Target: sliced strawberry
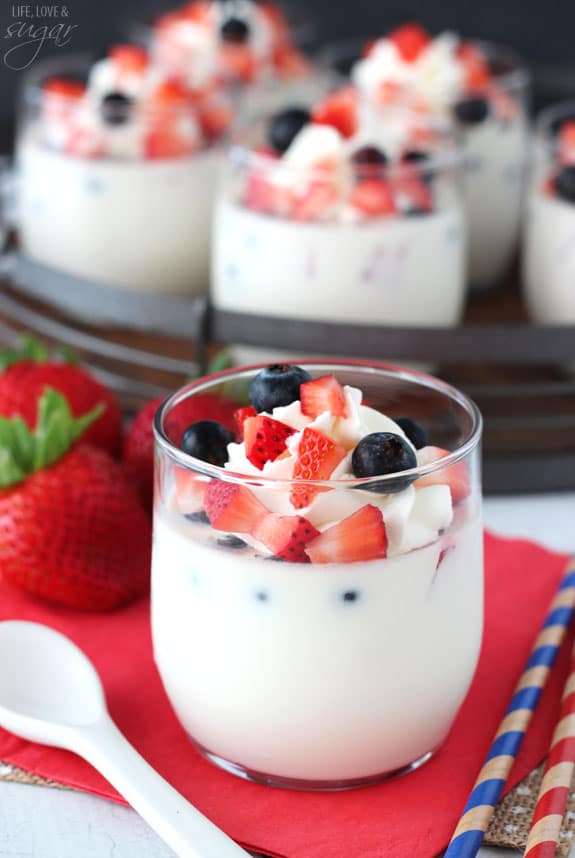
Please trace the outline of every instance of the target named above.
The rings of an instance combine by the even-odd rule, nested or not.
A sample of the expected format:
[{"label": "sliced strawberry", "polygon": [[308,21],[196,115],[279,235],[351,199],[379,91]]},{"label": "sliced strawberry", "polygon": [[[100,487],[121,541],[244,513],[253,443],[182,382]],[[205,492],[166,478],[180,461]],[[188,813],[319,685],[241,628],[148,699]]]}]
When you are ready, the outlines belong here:
[{"label": "sliced strawberry", "polygon": [[268,510],[255,496],[250,490],[243,486],[215,479],[209,482],[205,495],[205,509],[211,524],[215,529],[230,532],[246,533],[251,531],[264,516],[268,514]]},{"label": "sliced strawberry", "polygon": [[465,86],[467,90],[474,91],[483,90],[489,85],[491,78],[491,74],[489,66],[482,52],[477,46],[470,42],[463,42],[458,49],[458,58],[463,65],[465,70]]},{"label": "sliced strawberry", "polygon": [[288,561],[301,563],[310,561],[304,549],[307,544],[319,536],[319,532],[311,523],[301,516],[287,516],[270,513],[258,523],[252,533],[255,538],[269,549],[275,556]]},{"label": "sliced strawberry", "polygon": [[150,100],[155,108],[174,108],[178,109],[189,100],[189,92],[182,83],[176,80],[166,80],[157,85],[150,94]]},{"label": "sliced strawberry", "polygon": [[218,140],[231,124],[233,117],[232,109],[229,105],[223,102],[213,102],[204,104],[198,106],[198,120],[204,136],[210,140]]},{"label": "sliced strawberry", "polygon": [[253,464],[261,470],[267,461],[273,461],[285,451],[287,439],[296,432],[293,428],[283,423],[265,415],[259,415],[245,419],[243,426],[246,458]]},{"label": "sliced strawberry", "polygon": [[236,410],[234,414],[234,419],[237,426],[239,436],[243,437],[244,427],[244,422],[250,417],[255,417],[257,414],[256,410],[251,406],[243,407]]},{"label": "sliced strawberry", "polygon": [[177,505],[180,512],[185,515],[195,513],[203,510],[205,496],[208,484],[206,478],[192,472],[187,469],[176,467],[175,472],[176,494]]},{"label": "sliced strawberry", "polygon": [[251,82],[256,78],[258,69],[255,57],[249,45],[242,44],[224,43],[221,47],[221,56],[222,66],[226,75],[232,79],[241,81],[245,83]]},{"label": "sliced strawberry", "polygon": [[405,91],[405,86],[395,81],[382,81],[378,86],[376,91],[375,100],[378,105],[385,106],[398,103],[404,95]]},{"label": "sliced strawberry", "polygon": [[207,26],[211,26],[213,19],[213,7],[212,3],[205,0],[192,0],[176,12],[182,19],[191,21],[197,24],[201,24]]},{"label": "sliced strawberry", "polygon": [[[432,473],[418,479],[414,484],[416,488],[434,485],[448,485],[451,491],[452,501],[455,505],[467,497],[470,492],[470,477],[466,463],[462,461]],[[427,446],[417,451],[417,457],[418,465],[424,465],[432,463],[449,454],[448,450],[432,446]]]},{"label": "sliced strawberry", "polygon": [[244,206],[261,213],[279,216],[284,216],[289,213],[292,202],[292,195],[290,189],[282,185],[274,183],[268,176],[265,170],[254,169],[250,172],[246,185],[244,199]]},{"label": "sliced strawberry", "polygon": [[313,181],[309,185],[305,193],[294,200],[290,215],[293,220],[304,222],[320,220],[330,211],[338,199],[338,191],[332,183],[327,181]]},{"label": "sliced strawberry", "polygon": [[53,77],[46,80],[42,85],[42,91],[45,95],[59,97],[63,98],[78,99],[82,97],[86,90],[85,84],[69,78],[57,77]]},{"label": "sliced strawberry", "polygon": [[327,529],[305,549],[312,562],[317,563],[347,563],[385,557],[387,550],[387,535],[381,511],[369,503],[335,525]]},{"label": "sliced strawberry", "polygon": [[[293,474],[294,480],[311,481],[329,479],[334,470],[347,454],[346,449],[342,446],[338,445],[330,438],[318,430],[306,427],[303,431],[299,446]],[[301,509],[307,507],[322,489],[318,487],[314,487],[306,483],[305,485],[296,485],[291,489],[290,500],[295,509]]]},{"label": "sliced strawberry", "polygon": [[431,37],[422,26],[416,23],[408,23],[401,26],[390,33],[388,38],[395,44],[405,62],[414,62],[431,41]]},{"label": "sliced strawberry", "polygon": [[405,212],[415,212],[422,213],[431,211],[433,207],[433,198],[431,190],[416,169],[407,164],[400,167],[391,178],[391,182],[395,203],[398,209]]},{"label": "sliced strawberry", "polygon": [[303,383],[300,387],[301,410],[304,415],[314,418],[327,411],[337,417],[346,417],[346,403],[343,387],[333,375],[326,375],[311,381]]},{"label": "sliced strawberry", "polygon": [[142,47],[130,44],[120,44],[111,48],[109,52],[109,56],[118,66],[121,72],[132,73],[141,73],[147,69],[149,62],[149,57],[147,51]]},{"label": "sliced strawberry", "polygon": [[369,217],[378,217],[395,214],[397,210],[395,204],[393,194],[389,182],[379,178],[365,179],[357,183],[351,193],[349,201],[351,205]]},{"label": "sliced strawberry", "polygon": [[73,157],[86,158],[98,158],[105,156],[105,147],[102,139],[90,129],[82,128],[74,128],[70,132],[64,147],[65,154]]},{"label": "sliced strawberry", "polygon": [[309,61],[305,58],[301,52],[291,45],[284,45],[276,46],[273,53],[273,64],[276,71],[280,77],[291,79],[302,77],[309,71],[310,67]]},{"label": "sliced strawberry", "polygon": [[559,136],[559,150],[560,160],[562,164],[571,164],[575,163],[575,120],[570,120],[563,123],[560,129]]},{"label": "sliced strawberry", "polygon": [[348,86],[329,95],[317,106],[312,115],[313,122],[334,127],[346,138],[352,137],[357,130],[358,120],[358,110],[357,95],[353,87]]}]

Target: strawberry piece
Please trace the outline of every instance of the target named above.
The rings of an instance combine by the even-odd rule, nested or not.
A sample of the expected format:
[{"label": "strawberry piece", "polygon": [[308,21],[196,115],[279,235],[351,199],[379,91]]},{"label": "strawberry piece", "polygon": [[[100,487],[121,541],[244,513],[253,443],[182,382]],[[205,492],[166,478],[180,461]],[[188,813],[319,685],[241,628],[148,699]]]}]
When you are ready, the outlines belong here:
[{"label": "strawberry piece", "polygon": [[211,2],[204,2],[204,0],[193,0],[174,13],[179,16],[180,20],[187,20],[206,26],[211,26],[213,19],[213,7]]},{"label": "strawberry piece", "polygon": [[270,513],[258,523],[252,532],[253,536],[270,550],[275,556],[287,561],[302,563],[310,562],[305,550],[307,544],[319,536],[319,531],[306,519],[301,516],[288,516]]},{"label": "strawberry piece", "polygon": [[180,512],[185,515],[197,513],[203,509],[207,485],[206,478],[184,468],[176,467],[175,472],[176,493],[177,505]]},{"label": "strawberry piece", "polygon": [[396,213],[396,208],[393,195],[389,183],[382,179],[374,178],[361,180],[356,184],[350,196],[350,204],[355,208],[359,210],[369,217],[379,217],[387,215],[392,215]]},{"label": "strawberry piece", "polygon": [[252,406],[248,406],[237,409],[234,414],[234,419],[236,423],[238,430],[238,434],[243,437],[244,429],[244,423],[248,418],[257,416],[256,410]]},{"label": "strawberry piece", "polygon": [[424,28],[416,23],[408,23],[401,26],[390,33],[388,37],[395,45],[405,62],[414,62],[428,45],[431,41],[431,38]]},{"label": "strawberry piece", "polygon": [[[470,493],[470,476],[465,462],[461,461],[455,464],[419,478],[414,484],[416,488],[434,485],[449,485],[454,506],[465,499]],[[432,463],[449,454],[448,450],[432,446],[427,446],[417,451],[417,457],[418,465],[424,465]]]},{"label": "strawberry piece", "polygon": [[219,139],[222,135],[231,125],[233,118],[233,113],[231,107],[227,104],[223,102],[212,102],[199,105],[197,112],[198,120],[203,134],[209,141]]},{"label": "strawberry piece", "polygon": [[292,219],[301,222],[307,222],[319,220],[331,209],[338,199],[338,194],[337,190],[332,183],[320,181],[315,181],[310,183],[305,193],[294,201],[290,214]]},{"label": "strawberry piece", "polygon": [[224,74],[233,80],[237,80],[247,83],[253,82],[257,75],[258,70],[256,60],[249,45],[228,43],[224,43],[221,47],[220,57]]},{"label": "strawberry piece", "polygon": [[109,52],[109,56],[117,65],[121,72],[128,73],[141,74],[147,69],[149,62],[149,57],[147,51],[142,47],[130,44],[119,44],[111,48]]},{"label": "strawberry piece", "polygon": [[307,74],[310,68],[309,62],[300,51],[291,45],[279,45],[274,49],[273,56],[273,64],[276,71],[280,77],[289,79],[300,78]]},{"label": "strawberry piece", "polygon": [[396,207],[402,211],[422,213],[430,212],[433,208],[433,199],[431,190],[417,171],[408,165],[402,165],[391,178],[391,183]]},{"label": "strawberry piece", "polygon": [[275,183],[266,174],[266,170],[260,171],[255,167],[249,174],[245,190],[243,202],[246,207],[258,212],[271,215],[284,216],[289,213],[292,203],[292,195],[291,190],[284,186]]},{"label": "strawberry piece", "polygon": [[[345,458],[347,451],[343,446],[338,445],[330,438],[318,430],[306,427],[303,431],[299,446],[293,474],[294,480],[311,481],[329,479],[337,465]],[[318,493],[322,491],[322,487],[315,487],[307,485],[295,485],[290,492],[290,501],[295,509],[301,509],[307,507]]]},{"label": "strawberry piece", "polygon": [[176,80],[167,80],[159,84],[153,91],[150,96],[151,101],[155,107],[172,107],[179,108],[189,100],[189,93],[183,84]]},{"label": "strawberry piece", "polygon": [[64,153],[72,157],[83,158],[97,158],[104,157],[105,153],[105,148],[103,140],[91,129],[81,128],[74,128],[70,132],[64,147]]},{"label": "strawberry piece", "polygon": [[145,157],[151,160],[167,158],[173,158],[184,157],[194,153],[197,149],[197,142],[190,138],[183,137],[173,128],[168,124],[156,127],[149,132],[146,138],[145,145]]},{"label": "strawberry piece", "polygon": [[209,482],[205,495],[205,509],[211,524],[215,529],[229,532],[246,533],[251,533],[258,523],[268,514],[268,510],[255,496],[250,490],[243,486],[215,479]]},{"label": "strawberry piece", "polygon": [[562,164],[575,164],[575,120],[570,120],[563,123],[560,129],[559,136],[559,157]]},{"label": "strawberry piece", "polygon": [[304,415],[314,418],[326,411],[337,417],[346,417],[346,403],[343,387],[333,375],[326,375],[311,381],[303,383],[300,387],[301,410]]},{"label": "strawberry piece", "polygon": [[64,98],[77,99],[81,98],[84,94],[86,90],[86,86],[82,83],[69,78],[53,77],[46,80],[42,85],[42,92],[49,97],[51,96]]},{"label": "strawberry piece", "polygon": [[368,504],[330,528],[326,530],[305,549],[312,562],[317,563],[346,563],[376,559],[385,557],[387,552],[387,535],[381,511],[375,506]]},{"label": "strawberry piece", "polygon": [[246,419],[243,425],[246,457],[253,464],[261,470],[267,461],[273,461],[285,451],[287,439],[296,432],[293,428],[283,423],[265,415],[258,415]]},{"label": "strawberry piece", "polygon": [[346,138],[352,137],[357,130],[358,120],[357,114],[358,110],[357,95],[353,87],[349,86],[328,95],[314,110],[312,116],[313,122],[334,127]]},{"label": "strawberry piece", "polygon": [[483,90],[489,85],[491,78],[491,74],[489,66],[484,56],[479,48],[470,42],[463,42],[458,49],[458,58],[463,65],[465,70],[465,86],[468,91],[478,91]]}]

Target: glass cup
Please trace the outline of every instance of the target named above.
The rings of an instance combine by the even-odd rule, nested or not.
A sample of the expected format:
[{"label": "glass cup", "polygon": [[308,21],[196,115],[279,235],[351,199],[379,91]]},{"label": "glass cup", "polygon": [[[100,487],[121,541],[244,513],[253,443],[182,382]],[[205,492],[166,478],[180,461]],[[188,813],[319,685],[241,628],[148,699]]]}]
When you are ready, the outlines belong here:
[{"label": "glass cup", "polygon": [[[469,229],[469,282],[473,291],[481,291],[498,284],[508,272],[516,251],[520,228],[529,143],[528,105],[530,90],[529,73],[520,57],[512,49],[491,42],[474,41],[489,64],[494,85],[489,91],[473,94],[473,101],[483,100],[488,110],[471,111],[461,110],[459,104],[448,104],[449,116],[460,133],[465,160],[465,198]],[[350,75],[356,62],[361,59],[367,39],[356,39],[330,45],[320,54],[319,63],[344,76]],[[436,106],[443,116],[445,106],[442,101]]]},{"label": "glass cup", "polygon": [[[475,405],[452,386],[428,376],[390,366],[331,362],[302,363],[313,377],[332,373],[344,384],[360,388],[370,406],[392,417],[408,413],[424,425],[436,450],[412,471],[401,473],[416,482],[399,484],[396,476],[314,482],[247,476],[194,459],[179,449],[182,431],[177,409],[193,404],[198,420],[210,401],[241,403],[259,367],[230,371],[193,382],[168,398],[155,416],[156,462],[152,596],[152,623],[155,660],[175,712],[199,752],[220,767],[241,777],[283,787],[326,790],[360,786],[415,768],[430,758],[443,742],[470,685],[480,651],[483,619],[483,576],[480,465],[481,417]],[[348,561],[326,563],[306,545],[314,563],[281,561],[234,522],[240,532],[226,532],[232,522],[205,513],[206,493],[237,497],[243,509],[294,514],[289,498],[294,490],[312,493],[311,506],[298,512],[321,531],[368,505],[381,509],[387,533],[387,556],[352,562],[352,544],[338,547],[350,553]],[[449,522],[439,508],[446,502],[453,513]],[[363,537],[354,533],[354,551]]]},{"label": "glass cup", "polygon": [[[92,95],[81,99],[53,92],[47,96],[41,84],[48,78],[86,78],[91,64],[82,56],[37,63],[26,79],[23,90],[16,150],[18,170],[18,221],[20,245],[23,253],[38,263],[99,284],[150,294],[189,296],[207,292],[209,283],[211,218],[221,152],[217,139],[210,144],[198,137],[196,111],[205,108],[182,101],[154,107],[141,103],[127,124],[104,122]],[[189,130],[190,142],[180,143],[166,133],[170,129]],[[78,132],[70,133],[71,122],[78,122]]]},{"label": "glass cup", "polygon": [[522,259],[522,276],[524,292],[531,318],[540,324],[575,324],[575,174],[575,140],[566,138],[563,129],[570,127],[575,129],[575,101],[559,104],[542,111],[537,121],[533,153],[531,177],[524,228]]},{"label": "glass cup", "polygon": [[[462,318],[466,285],[466,227],[462,195],[460,151],[450,135],[429,125],[428,120],[402,110],[389,112],[389,123],[410,121],[415,136],[432,135],[435,144],[428,157],[408,163],[394,162],[381,166],[372,164],[356,165],[349,158],[341,170],[327,174],[317,167],[295,166],[259,153],[269,120],[253,124],[247,131],[239,131],[223,169],[214,223],[211,299],[216,310],[252,316],[254,326],[265,316],[361,325],[420,326],[456,326]],[[380,179],[393,198],[395,209],[365,213],[356,206],[356,193],[374,182],[379,187]],[[429,209],[418,208],[418,196],[429,200]],[[235,352],[246,356],[246,343],[235,345]]]}]

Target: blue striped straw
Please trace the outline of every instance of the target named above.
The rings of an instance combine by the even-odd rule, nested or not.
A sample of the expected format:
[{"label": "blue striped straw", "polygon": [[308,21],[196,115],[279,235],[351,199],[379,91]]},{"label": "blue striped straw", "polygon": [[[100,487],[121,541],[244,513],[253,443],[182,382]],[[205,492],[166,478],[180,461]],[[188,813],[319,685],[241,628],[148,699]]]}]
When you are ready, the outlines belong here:
[{"label": "blue striped straw", "polygon": [[524,671],[516,687],[512,698],[450,842],[444,858],[475,858],[481,846],[487,829],[529,725],[574,613],[575,607],[575,557],[569,562],[565,575],[553,600],[542,628],[536,640]]}]

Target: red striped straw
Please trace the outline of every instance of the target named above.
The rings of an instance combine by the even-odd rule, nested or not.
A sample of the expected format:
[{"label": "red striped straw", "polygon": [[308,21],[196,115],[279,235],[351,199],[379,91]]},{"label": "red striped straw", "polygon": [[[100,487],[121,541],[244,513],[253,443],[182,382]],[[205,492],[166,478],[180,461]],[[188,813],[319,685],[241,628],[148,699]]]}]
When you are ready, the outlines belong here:
[{"label": "red striped straw", "polygon": [[548,757],[527,843],[523,858],[555,858],[573,775],[575,771],[575,648],[574,646],[570,673],[564,687],[559,718],[552,738]]}]

